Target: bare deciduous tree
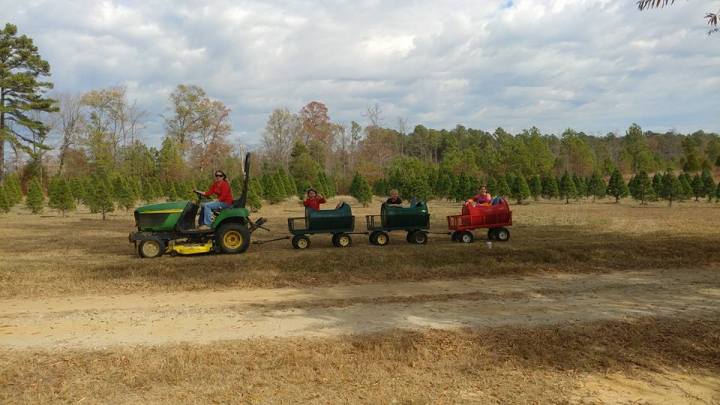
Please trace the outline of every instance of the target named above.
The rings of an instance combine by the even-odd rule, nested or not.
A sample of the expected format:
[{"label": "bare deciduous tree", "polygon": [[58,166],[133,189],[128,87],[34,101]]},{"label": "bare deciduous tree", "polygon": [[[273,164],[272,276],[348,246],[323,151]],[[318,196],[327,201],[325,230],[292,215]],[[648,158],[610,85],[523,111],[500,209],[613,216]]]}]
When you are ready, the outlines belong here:
[{"label": "bare deciduous tree", "polygon": [[267,122],[263,136],[263,145],[268,158],[271,162],[277,163],[287,170],[289,166],[290,156],[295,141],[302,136],[303,127],[299,115],[291,113],[287,108],[273,110]]}]

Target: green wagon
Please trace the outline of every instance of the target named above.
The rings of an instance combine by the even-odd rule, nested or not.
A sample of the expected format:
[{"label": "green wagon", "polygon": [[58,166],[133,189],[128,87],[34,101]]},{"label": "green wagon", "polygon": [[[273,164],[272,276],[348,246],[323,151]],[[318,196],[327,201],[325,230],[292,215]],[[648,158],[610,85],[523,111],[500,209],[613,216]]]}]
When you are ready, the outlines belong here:
[{"label": "green wagon", "polygon": [[308,235],[329,233],[333,235],[332,242],[335,247],[349,247],[353,243],[350,235],[354,230],[355,217],[352,214],[351,206],[346,203],[342,203],[338,208],[330,210],[306,210],[306,216],[302,217],[288,218],[288,228],[290,233],[294,235],[292,239],[292,246],[297,249],[304,249],[310,247],[310,240]]},{"label": "green wagon", "polygon": [[422,244],[426,244],[428,239],[428,232],[430,225],[430,217],[427,204],[421,201],[413,204],[409,207],[405,207],[383,204],[380,215],[370,215],[366,216],[367,229],[370,233],[369,240],[372,245],[384,246],[390,242],[389,232],[396,231],[403,231],[407,232],[406,239],[407,243]]}]

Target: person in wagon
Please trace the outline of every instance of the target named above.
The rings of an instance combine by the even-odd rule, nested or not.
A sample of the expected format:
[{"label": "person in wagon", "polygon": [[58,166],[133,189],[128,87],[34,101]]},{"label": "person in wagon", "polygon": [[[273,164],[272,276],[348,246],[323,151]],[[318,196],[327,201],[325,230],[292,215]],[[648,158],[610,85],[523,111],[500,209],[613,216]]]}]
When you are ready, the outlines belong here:
[{"label": "person in wagon", "polygon": [[390,191],[390,195],[388,199],[386,200],[385,204],[388,205],[400,205],[402,204],[402,200],[399,195],[399,193],[397,189],[393,189],[391,190]]},{"label": "person in wagon", "polygon": [[485,185],[484,185],[479,188],[478,194],[467,200],[467,203],[473,206],[479,205],[490,205],[492,201],[492,196],[489,194]]},{"label": "person in wagon", "polygon": [[233,197],[230,184],[225,173],[221,170],[216,170],[214,176],[214,181],[208,190],[209,191],[204,192],[197,190],[193,191],[207,197],[214,195],[218,197],[217,201],[213,201],[201,204],[198,229],[207,230],[212,222],[212,210],[219,208],[230,208],[233,204]]},{"label": "person in wagon", "polygon": [[307,198],[303,201],[303,205],[308,209],[315,211],[320,210],[320,204],[327,203],[323,195],[318,193],[314,188],[307,189]]}]

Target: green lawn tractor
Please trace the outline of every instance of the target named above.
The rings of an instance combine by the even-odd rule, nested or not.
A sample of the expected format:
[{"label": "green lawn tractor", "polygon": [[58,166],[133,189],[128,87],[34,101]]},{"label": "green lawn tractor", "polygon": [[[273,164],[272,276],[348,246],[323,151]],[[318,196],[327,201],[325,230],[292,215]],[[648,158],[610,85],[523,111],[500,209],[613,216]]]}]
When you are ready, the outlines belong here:
[{"label": "green lawn tractor", "polygon": [[249,247],[251,234],[257,229],[261,228],[266,219],[260,218],[254,223],[249,216],[249,210],[245,207],[248,189],[250,153],[245,157],[245,179],[241,196],[233,202],[232,207],[213,211],[215,216],[209,230],[201,230],[196,228],[196,217],[202,197],[198,192],[198,201],[177,201],[147,205],[137,208],[134,213],[137,231],[129,234],[129,241],[134,244],[140,257],[145,258],[155,258],[167,253],[173,255],[184,255],[214,252],[227,253],[242,253]]}]

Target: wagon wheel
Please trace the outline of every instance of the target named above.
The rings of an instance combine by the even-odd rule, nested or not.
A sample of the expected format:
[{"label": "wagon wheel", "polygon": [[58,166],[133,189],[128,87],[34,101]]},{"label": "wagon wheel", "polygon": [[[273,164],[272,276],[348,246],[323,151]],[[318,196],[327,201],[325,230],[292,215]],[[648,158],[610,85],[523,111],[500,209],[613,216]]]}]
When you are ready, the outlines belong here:
[{"label": "wagon wheel", "polygon": [[412,243],[423,245],[427,243],[428,240],[427,233],[423,231],[415,231],[411,234],[413,235],[412,239]]},{"label": "wagon wheel", "polygon": [[492,228],[490,229],[489,229],[487,234],[488,240],[496,240],[496,236],[495,234],[496,229]]},{"label": "wagon wheel", "polygon": [[508,229],[503,227],[504,228],[499,228],[495,230],[494,236],[497,241],[505,242],[509,240],[510,238],[510,233]]},{"label": "wagon wheel", "polygon": [[375,244],[379,246],[384,246],[388,244],[390,239],[389,240],[389,235],[385,232],[382,231],[378,232],[375,238],[376,243]]},{"label": "wagon wheel", "polygon": [[374,231],[370,233],[369,238],[369,242],[373,245],[377,245],[377,238],[379,231]]},{"label": "wagon wheel", "polygon": [[474,236],[472,232],[468,231],[465,231],[461,233],[460,238],[459,240],[464,243],[472,243],[474,240]]},{"label": "wagon wheel", "polygon": [[451,240],[454,242],[459,242],[460,240],[460,236],[462,232],[458,231],[453,231],[451,235]]},{"label": "wagon wheel", "polygon": [[338,244],[338,238],[340,234],[333,234],[332,238],[331,239],[332,243],[334,247],[339,247]]},{"label": "wagon wheel", "polygon": [[309,247],[310,247],[310,241],[308,237],[304,235],[295,235],[292,240],[292,244],[293,248],[298,249],[305,249]]},{"label": "wagon wheel", "polygon": [[155,239],[150,239],[141,241],[138,247],[138,253],[140,257],[145,258],[154,258],[162,256],[165,250],[165,245],[162,241]]},{"label": "wagon wheel", "polygon": [[336,238],[336,247],[340,247],[342,248],[351,246],[352,242],[350,235],[346,234],[342,233],[344,234],[337,234],[335,238]]},{"label": "wagon wheel", "polygon": [[406,241],[409,243],[414,243],[414,235],[416,231],[409,231],[406,236]]}]

